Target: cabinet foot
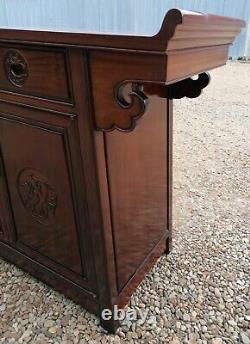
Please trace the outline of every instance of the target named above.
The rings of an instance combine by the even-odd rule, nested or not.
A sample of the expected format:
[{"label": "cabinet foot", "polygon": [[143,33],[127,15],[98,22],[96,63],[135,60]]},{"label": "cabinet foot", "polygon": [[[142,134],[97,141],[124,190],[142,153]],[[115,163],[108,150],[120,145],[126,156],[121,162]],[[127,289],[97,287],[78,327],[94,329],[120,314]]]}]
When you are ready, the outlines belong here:
[{"label": "cabinet foot", "polygon": [[166,240],[166,247],[165,252],[166,256],[168,254],[172,251],[172,238],[170,237],[169,236]]},{"label": "cabinet foot", "polygon": [[111,319],[107,320],[103,319],[102,314],[100,317],[100,323],[101,327],[107,331],[107,332],[111,334],[115,334],[117,330],[120,326],[120,322],[118,320],[114,320],[113,315]]}]

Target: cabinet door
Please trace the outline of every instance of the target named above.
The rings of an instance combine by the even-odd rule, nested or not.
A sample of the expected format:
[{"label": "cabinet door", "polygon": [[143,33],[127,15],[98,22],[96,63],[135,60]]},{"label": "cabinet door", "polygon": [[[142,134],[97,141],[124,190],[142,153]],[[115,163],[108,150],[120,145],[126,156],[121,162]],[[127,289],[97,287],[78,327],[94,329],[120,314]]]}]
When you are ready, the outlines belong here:
[{"label": "cabinet door", "polygon": [[83,213],[78,205],[86,203],[84,197],[81,172],[81,158],[76,141],[75,120],[68,119],[66,127],[58,127],[41,124],[26,123],[19,119],[1,115],[0,120],[0,139],[2,154],[2,160],[4,161],[6,176],[15,225],[15,246],[34,259],[73,279],[75,275],[83,277],[87,281],[88,273],[87,268],[91,269],[91,264],[86,264],[85,258],[89,257],[87,240],[85,235],[86,225]]}]

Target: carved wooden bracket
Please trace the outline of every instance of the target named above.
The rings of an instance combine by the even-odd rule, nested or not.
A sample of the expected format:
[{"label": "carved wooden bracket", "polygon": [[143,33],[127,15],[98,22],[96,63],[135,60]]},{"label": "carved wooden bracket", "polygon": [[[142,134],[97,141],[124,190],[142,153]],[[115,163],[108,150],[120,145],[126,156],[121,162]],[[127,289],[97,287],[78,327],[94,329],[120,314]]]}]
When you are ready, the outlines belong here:
[{"label": "carved wooden bracket", "polygon": [[[117,129],[123,131],[130,131],[134,129],[136,125],[136,121],[144,114],[147,108],[148,104],[148,99],[143,91],[143,87],[140,83],[132,82],[123,82],[116,87],[115,92],[115,99],[117,103],[120,107],[127,119],[127,123],[126,127],[121,126],[116,122],[113,123],[109,130]],[[130,101],[126,100],[125,96],[126,92]]]},{"label": "carved wooden bracket", "polygon": [[109,111],[106,110],[109,116],[107,116],[108,120],[103,125],[99,122],[97,125],[97,129],[103,131],[112,131],[116,129],[122,131],[128,132],[133,130],[135,128],[137,120],[144,114],[147,109],[148,103],[148,98],[143,91],[143,85],[138,82],[129,81],[125,81],[115,86],[113,92],[113,97],[110,99],[106,99],[106,101],[112,102],[112,108],[110,103]]},{"label": "carved wooden bracket", "polygon": [[146,112],[148,101],[147,97],[143,91],[144,85],[147,82],[156,83],[165,77],[165,69],[161,67],[166,59],[164,55],[149,55],[139,54],[135,55],[130,53],[112,52],[103,52],[93,51],[90,56],[91,66],[92,94],[96,129],[102,131],[111,131],[115,129],[128,132],[133,130],[136,125],[136,121]]},{"label": "carved wooden bracket", "polygon": [[184,97],[194,98],[199,96],[203,88],[207,86],[209,82],[209,75],[206,73],[199,74],[197,79],[189,78],[169,85],[165,85],[171,82],[168,78],[168,72],[165,68],[166,64],[166,59],[165,55],[159,55],[155,54],[151,55],[123,53],[121,52],[114,53],[93,51],[90,56],[91,68],[92,92],[95,122],[96,129],[102,131],[111,131],[115,129],[127,132],[131,131],[135,128],[137,120],[146,112],[148,101],[147,95],[157,95],[164,98],[177,99]]},{"label": "carved wooden bracket", "polygon": [[180,81],[173,84],[167,86],[165,85],[150,84],[146,84],[144,89],[147,94],[153,95],[157,95],[162,98],[176,99],[180,99],[184,97],[195,98],[199,96],[204,88],[209,84],[210,78],[210,74],[206,72],[199,74],[197,79],[189,78]]},{"label": "carved wooden bracket", "polygon": [[[184,97],[195,98],[199,96],[204,88],[209,84],[210,78],[208,73],[200,73],[197,79],[189,78],[183,80],[170,85],[165,85],[150,83],[144,83],[144,85],[138,82],[122,82],[115,87],[114,94],[114,100],[119,107],[114,114],[113,121],[107,128],[98,128],[99,130],[106,131],[111,131],[115,129],[122,131],[131,131],[135,128],[137,120],[145,113],[148,105],[148,98],[145,94],[152,95],[156,95],[162,98],[175,99],[180,99]],[[125,98],[126,93],[127,97]]]}]

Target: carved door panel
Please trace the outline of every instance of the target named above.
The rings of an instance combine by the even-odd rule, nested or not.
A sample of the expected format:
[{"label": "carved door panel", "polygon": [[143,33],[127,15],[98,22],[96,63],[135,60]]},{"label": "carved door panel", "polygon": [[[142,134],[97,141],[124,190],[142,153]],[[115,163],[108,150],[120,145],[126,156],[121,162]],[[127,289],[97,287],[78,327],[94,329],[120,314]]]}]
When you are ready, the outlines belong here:
[{"label": "carved door panel", "polygon": [[80,171],[81,160],[80,156],[77,157],[77,146],[75,142],[75,121],[68,119],[66,128],[37,124],[25,123],[18,119],[1,116],[0,121],[0,140],[3,160],[5,165],[6,176],[15,223],[15,246],[36,260],[65,275],[69,276],[73,280],[80,277],[88,283],[88,273],[85,258],[90,256],[84,248],[84,232],[87,226],[84,222],[82,211],[77,208],[77,198],[81,192],[82,187],[76,176],[74,167],[77,163]]}]

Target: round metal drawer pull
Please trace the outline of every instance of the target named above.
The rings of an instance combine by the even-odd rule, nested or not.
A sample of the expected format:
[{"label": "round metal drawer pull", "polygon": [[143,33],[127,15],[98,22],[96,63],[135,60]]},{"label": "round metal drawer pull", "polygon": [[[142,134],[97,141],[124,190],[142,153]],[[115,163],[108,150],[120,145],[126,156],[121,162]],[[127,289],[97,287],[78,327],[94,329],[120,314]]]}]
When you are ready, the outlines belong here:
[{"label": "round metal drawer pull", "polygon": [[5,64],[5,69],[6,75],[9,81],[14,85],[18,87],[22,87],[24,84],[28,76],[28,70],[27,63],[24,57],[16,50],[10,50],[6,52],[4,64]]},{"label": "round metal drawer pull", "polygon": [[14,64],[11,64],[10,69],[12,73],[15,77],[19,77],[23,75],[24,75],[25,71],[25,66],[22,64],[21,63],[19,64],[15,63],[17,64],[12,63]]}]

